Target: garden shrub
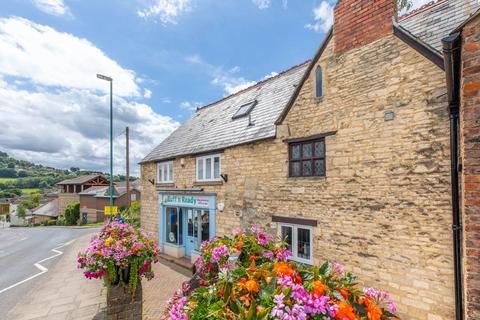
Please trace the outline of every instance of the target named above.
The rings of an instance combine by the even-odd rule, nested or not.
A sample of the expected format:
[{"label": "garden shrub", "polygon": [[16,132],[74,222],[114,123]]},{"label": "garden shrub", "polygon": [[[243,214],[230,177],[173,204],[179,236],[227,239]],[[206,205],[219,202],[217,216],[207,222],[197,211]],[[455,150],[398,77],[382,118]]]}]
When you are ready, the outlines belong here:
[{"label": "garden shrub", "polygon": [[66,225],[76,225],[80,217],[80,204],[79,202],[75,202],[66,206],[65,213],[65,217]]},{"label": "garden shrub", "polygon": [[276,241],[270,236],[261,232],[258,228],[254,227],[247,233],[242,230],[237,230],[234,236],[225,236],[203,243],[200,249],[202,254],[196,263],[197,274],[188,282],[184,283],[181,290],[177,291],[169,302],[162,319],[203,320],[212,319],[272,319],[291,320],[295,319],[348,320],[378,320],[397,319],[395,306],[388,293],[372,288],[359,289],[356,284],[356,277],[349,272],[345,272],[343,266],[336,263],[326,262],[321,266],[310,266],[287,260],[291,255],[282,241]]}]

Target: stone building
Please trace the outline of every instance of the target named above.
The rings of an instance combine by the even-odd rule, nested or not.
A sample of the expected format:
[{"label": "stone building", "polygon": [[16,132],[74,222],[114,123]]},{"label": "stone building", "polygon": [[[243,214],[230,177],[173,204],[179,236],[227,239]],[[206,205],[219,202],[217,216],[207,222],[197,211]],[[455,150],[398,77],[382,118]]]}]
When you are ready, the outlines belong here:
[{"label": "stone building", "polygon": [[[396,6],[393,0],[340,0],[335,9],[335,21],[312,60],[202,108],[151,152],[142,162],[142,227],[156,234],[164,252],[177,257],[187,256],[194,260],[200,242],[218,234],[231,233],[233,228],[259,225],[287,239],[296,261],[316,265],[327,258],[346,264],[366,286],[381,287],[391,292],[404,319],[446,320],[455,318],[455,273],[453,257],[449,104],[441,39],[467,20],[478,7],[478,1],[442,0],[424,7],[404,17],[396,18]],[[472,225],[476,232],[468,242],[478,245],[478,197],[478,183],[478,156],[472,156],[471,187],[464,190]],[[473,103],[467,114],[476,113],[473,105],[478,104],[478,77],[472,74],[475,84],[465,84]],[[478,144],[477,140],[465,139],[464,154],[474,154]],[[472,269],[478,261],[478,246],[471,250]],[[471,303],[478,306],[478,291]],[[465,51],[472,50],[476,45],[465,45]]]},{"label": "stone building", "polygon": [[63,216],[67,205],[79,201],[79,193],[84,191],[92,187],[97,186],[108,186],[110,182],[106,178],[100,175],[96,175],[85,175],[70,179],[64,180],[58,183],[57,182],[58,192],[58,212],[59,216]]}]

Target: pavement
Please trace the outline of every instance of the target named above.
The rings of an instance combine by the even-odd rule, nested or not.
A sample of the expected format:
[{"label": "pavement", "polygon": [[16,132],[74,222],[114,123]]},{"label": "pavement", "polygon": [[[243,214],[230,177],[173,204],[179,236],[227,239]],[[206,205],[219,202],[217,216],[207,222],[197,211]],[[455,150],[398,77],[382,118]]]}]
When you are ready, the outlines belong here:
[{"label": "pavement", "polygon": [[143,304],[143,320],[159,320],[165,309],[167,300],[171,298],[174,292],[181,287],[182,283],[190,278],[191,271],[167,261],[161,259],[161,263],[156,264],[152,267],[155,273],[155,277],[150,281],[142,280],[143,296],[144,299]]},{"label": "pavement", "polygon": [[[98,228],[81,229],[69,227],[36,227],[34,228],[0,228],[0,319],[5,319],[5,315],[20,301],[22,301],[29,291],[39,283],[44,283],[46,277],[61,258],[61,254],[51,250],[83,235],[98,231]],[[57,250],[61,252],[68,249],[70,245],[65,245]],[[34,264],[41,260],[45,260],[37,266]]]},{"label": "pavement", "polygon": [[[103,286],[103,282],[98,280],[87,280],[76,266],[77,253],[89,245],[90,236],[99,229],[72,229],[46,228],[19,228],[7,234],[0,232],[0,267],[8,268],[9,278],[2,272],[0,276],[0,319],[13,320],[39,320],[72,319],[79,320],[88,319],[101,320],[105,318],[104,310],[106,306],[106,290]],[[161,259],[161,263],[154,265],[155,278],[150,281],[142,280],[143,294],[143,319],[148,320],[152,319],[159,320],[164,311],[167,301],[177,289],[181,288],[182,283],[190,278],[190,271],[171,262]],[[41,274],[8,290],[12,282],[21,279],[25,280],[39,273]],[[5,242],[15,244],[16,249],[7,249]],[[37,232],[37,230],[44,229],[45,234],[37,239]],[[41,273],[42,268],[34,267],[33,262],[48,270]],[[30,243],[31,250],[27,250],[24,243]],[[9,257],[11,265],[4,261],[4,257]],[[12,259],[16,259],[20,261],[18,268]],[[36,257],[25,258],[26,253]],[[33,261],[30,269],[26,266]]]}]

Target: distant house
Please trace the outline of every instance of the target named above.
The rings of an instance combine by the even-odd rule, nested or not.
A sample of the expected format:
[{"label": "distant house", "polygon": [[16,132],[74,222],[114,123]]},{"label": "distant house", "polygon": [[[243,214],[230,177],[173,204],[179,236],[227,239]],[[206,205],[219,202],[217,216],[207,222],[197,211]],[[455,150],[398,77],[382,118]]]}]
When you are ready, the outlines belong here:
[{"label": "distant house", "polygon": [[[104,207],[109,205],[109,190],[108,186],[100,186],[96,187],[93,187],[83,192],[79,193],[80,209],[80,218],[83,223],[91,223],[105,220],[104,219]],[[114,187],[113,197],[114,199],[114,205],[121,209],[129,207],[130,203],[134,201],[140,201],[141,193],[141,189],[138,183],[132,183],[130,187],[129,186],[130,191],[128,195],[125,183],[116,183]]]},{"label": "distant house", "polygon": [[86,191],[90,188],[95,187],[108,186],[110,181],[101,175],[85,175],[74,178],[65,180],[57,183],[58,191],[59,189],[58,200],[58,215],[62,216],[64,214],[66,206],[69,204],[79,201],[79,193]]},{"label": "distant house", "polygon": [[30,222],[35,223],[39,223],[50,220],[53,218],[57,218],[59,214],[58,205],[59,207],[59,201],[58,199],[54,199],[38,207],[31,210],[30,211],[32,221]]}]

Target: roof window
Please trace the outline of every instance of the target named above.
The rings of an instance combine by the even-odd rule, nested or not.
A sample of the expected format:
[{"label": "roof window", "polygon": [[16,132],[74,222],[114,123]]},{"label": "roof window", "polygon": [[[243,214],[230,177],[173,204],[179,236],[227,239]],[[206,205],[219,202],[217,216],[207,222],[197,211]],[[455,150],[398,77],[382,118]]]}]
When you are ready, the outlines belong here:
[{"label": "roof window", "polygon": [[255,106],[257,104],[257,100],[254,100],[254,101],[247,103],[241,106],[240,107],[235,113],[232,117],[232,119],[235,119],[243,117],[248,115]]}]

